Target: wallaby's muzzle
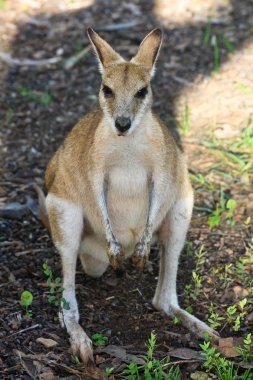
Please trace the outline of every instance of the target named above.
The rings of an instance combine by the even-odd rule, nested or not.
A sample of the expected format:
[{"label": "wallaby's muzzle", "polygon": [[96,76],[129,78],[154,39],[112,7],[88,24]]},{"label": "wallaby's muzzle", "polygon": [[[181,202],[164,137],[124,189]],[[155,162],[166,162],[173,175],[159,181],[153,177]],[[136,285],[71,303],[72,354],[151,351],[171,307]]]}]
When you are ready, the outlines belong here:
[{"label": "wallaby's muzzle", "polygon": [[130,118],[122,117],[117,117],[115,123],[115,125],[118,131],[123,133],[127,131],[131,126],[131,122]]}]

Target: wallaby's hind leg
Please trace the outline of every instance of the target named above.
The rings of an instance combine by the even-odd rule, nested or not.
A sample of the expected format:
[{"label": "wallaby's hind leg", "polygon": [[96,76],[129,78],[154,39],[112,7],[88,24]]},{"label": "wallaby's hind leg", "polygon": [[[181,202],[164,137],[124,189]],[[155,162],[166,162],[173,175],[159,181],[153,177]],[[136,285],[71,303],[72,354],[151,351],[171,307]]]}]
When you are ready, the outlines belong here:
[{"label": "wallaby's hind leg", "polygon": [[81,236],[83,229],[83,212],[81,208],[72,203],[66,201],[53,195],[49,194],[46,199],[46,203],[53,240],[60,254],[62,262],[63,282],[63,298],[69,303],[69,310],[63,308],[60,314],[62,326],[65,326],[70,337],[71,348],[74,354],[80,356],[83,361],[87,363],[89,359],[93,359],[92,348],[92,342],[79,324],[79,315],[77,302],[75,292],[75,277],[77,256],[80,244]]},{"label": "wallaby's hind leg", "polygon": [[171,316],[177,316],[186,327],[192,332],[201,337],[206,333],[215,338],[218,338],[218,333],[203,322],[180,308],[178,301],[176,289],[176,281],[179,256],[184,244],[185,239],[191,217],[193,202],[193,198],[191,194],[186,197],[177,200],[175,204],[166,217],[160,229],[159,233],[161,242],[160,255],[160,269],[157,287],[153,300],[153,304],[156,309],[164,311],[167,314]]},{"label": "wallaby's hind leg", "polygon": [[89,236],[84,238],[84,239],[81,243],[79,250],[79,256],[84,270],[86,274],[92,277],[97,278],[103,275],[109,265],[109,261],[106,249],[106,241],[102,242],[97,240],[95,236]]},{"label": "wallaby's hind leg", "polygon": [[102,276],[106,270],[108,266],[108,264],[91,256],[84,253],[81,253],[80,256],[79,256],[84,270],[86,274],[92,277],[97,278]]}]

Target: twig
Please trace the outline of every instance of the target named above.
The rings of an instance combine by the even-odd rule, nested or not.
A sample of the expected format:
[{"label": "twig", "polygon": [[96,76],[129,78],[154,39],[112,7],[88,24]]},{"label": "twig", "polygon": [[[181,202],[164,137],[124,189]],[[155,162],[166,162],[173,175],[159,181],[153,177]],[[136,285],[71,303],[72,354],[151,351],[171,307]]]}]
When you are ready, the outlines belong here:
[{"label": "twig", "polygon": [[0,338],[0,340],[4,340],[10,338],[14,336],[22,333],[26,331],[34,329],[40,326],[41,325],[37,324],[32,326],[31,326],[27,328],[20,330],[19,331],[12,334],[6,337]]},{"label": "twig", "polygon": [[130,28],[136,26],[140,24],[140,21],[138,20],[131,20],[133,21],[119,23],[115,23],[103,26],[97,27],[96,26],[96,31],[109,31],[107,32],[113,31],[117,31]]},{"label": "twig", "polygon": [[64,67],[67,71],[68,70],[75,66],[77,62],[81,60],[91,49],[91,46],[89,45],[83,49],[77,54],[68,58],[65,62]]},{"label": "twig", "polygon": [[47,59],[36,60],[30,59],[23,59],[13,58],[10,54],[3,52],[0,51],[0,60],[10,65],[21,66],[44,66],[48,65],[55,64],[62,60],[62,58],[60,57],[55,57]]},{"label": "twig", "polygon": [[45,248],[40,248],[36,249],[33,249],[22,251],[15,253],[16,258],[17,257],[30,253],[36,253],[45,251]]}]

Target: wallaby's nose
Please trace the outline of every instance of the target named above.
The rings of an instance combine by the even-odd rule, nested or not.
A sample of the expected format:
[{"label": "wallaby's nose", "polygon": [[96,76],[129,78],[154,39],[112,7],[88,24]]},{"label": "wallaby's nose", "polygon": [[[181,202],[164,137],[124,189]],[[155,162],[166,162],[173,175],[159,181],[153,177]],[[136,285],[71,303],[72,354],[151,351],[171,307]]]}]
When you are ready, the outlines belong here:
[{"label": "wallaby's nose", "polygon": [[130,118],[122,117],[117,117],[116,121],[115,122],[116,128],[121,132],[125,132],[130,128],[131,124],[131,122]]}]

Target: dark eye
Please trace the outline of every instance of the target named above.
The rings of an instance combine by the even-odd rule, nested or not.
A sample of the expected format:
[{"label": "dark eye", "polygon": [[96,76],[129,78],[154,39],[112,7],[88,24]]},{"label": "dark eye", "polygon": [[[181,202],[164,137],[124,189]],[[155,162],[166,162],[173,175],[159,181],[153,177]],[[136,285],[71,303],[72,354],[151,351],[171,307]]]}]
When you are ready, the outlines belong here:
[{"label": "dark eye", "polygon": [[148,87],[144,87],[138,91],[135,95],[135,97],[141,99],[145,98],[146,95],[148,91]]},{"label": "dark eye", "polygon": [[113,95],[113,91],[108,86],[104,85],[103,88],[103,92],[106,98],[107,97],[111,97]]}]

